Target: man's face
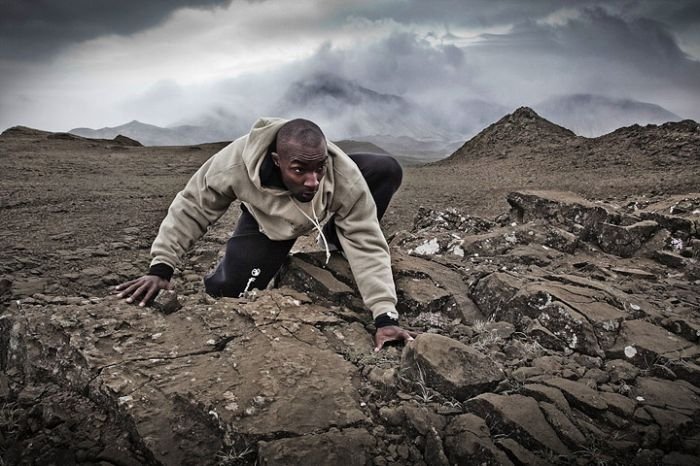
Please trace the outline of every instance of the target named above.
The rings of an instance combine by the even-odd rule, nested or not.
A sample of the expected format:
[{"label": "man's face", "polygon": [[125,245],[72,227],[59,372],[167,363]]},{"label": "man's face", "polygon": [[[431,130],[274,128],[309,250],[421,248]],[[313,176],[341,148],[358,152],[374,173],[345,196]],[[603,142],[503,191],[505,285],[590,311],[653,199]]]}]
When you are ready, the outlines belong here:
[{"label": "man's face", "polygon": [[327,150],[325,142],[316,147],[303,146],[292,142],[279,147],[277,153],[272,153],[274,163],[279,167],[283,183],[296,199],[301,202],[309,202],[313,199],[326,172]]}]

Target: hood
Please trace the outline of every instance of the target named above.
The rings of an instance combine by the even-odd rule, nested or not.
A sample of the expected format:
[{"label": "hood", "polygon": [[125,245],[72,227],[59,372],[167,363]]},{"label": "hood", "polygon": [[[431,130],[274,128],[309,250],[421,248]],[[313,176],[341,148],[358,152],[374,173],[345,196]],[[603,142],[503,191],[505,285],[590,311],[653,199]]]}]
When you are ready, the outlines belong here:
[{"label": "hood", "polygon": [[[267,153],[268,148],[274,141],[279,130],[288,120],[279,118],[261,117],[255,122],[247,136],[246,144],[243,150],[242,156],[249,178],[259,190],[269,190],[269,188],[264,188],[261,183],[260,174],[260,170]],[[278,189],[274,191],[280,192]]]}]

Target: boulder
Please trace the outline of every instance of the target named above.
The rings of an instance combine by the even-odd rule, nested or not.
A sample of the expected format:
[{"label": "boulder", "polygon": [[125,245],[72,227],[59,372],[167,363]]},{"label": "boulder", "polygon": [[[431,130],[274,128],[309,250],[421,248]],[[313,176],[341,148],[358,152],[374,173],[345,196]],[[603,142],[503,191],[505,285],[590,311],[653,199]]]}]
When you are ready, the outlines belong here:
[{"label": "boulder", "polygon": [[604,252],[622,257],[631,257],[639,250],[646,241],[654,235],[660,226],[653,220],[647,220],[624,226],[607,223],[602,223],[598,226],[597,237],[598,244]]},{"label": "boulder", "polygon": [[520,223],[536,220],[544,221],[560,226],[585,240],[594,235],[600,224],[610,220],[614,215],[609,213],[604,207],[595,204],[573,193],[550,191],[520,191],[507,194],[507,200],[511,207],[511,218]]},{"label": "boulder", "polygon": [[491,393],[484,393],[467,401],[466,405],[468,410],[483,418],[489,417],[493,419],[491,427],[492,433],[497,433],[509,435],[523,445],[531,449],[538,450],[548,449],[563,455],[569,454],[569,450],[562,442],[546,420],[539,407],[537,401],[532,398],[520,395],[499,395]]},{"label": "boulder", "polygon": [[595,416],[601,414],[608,409],[608,405],[603,396],[597,391],[590,388],[584,384],[574,381],[561,378],[550,378],[541,381],[542,383],[559,389],[563,393],[570,405],[585,412],[590,415]]},{"label": "boulder", "polygon": [[473,414],[460,414],[451,420],[445,431],[445,450],[451,464],[471,464],[475,463],[489,465],[513,465],[507,456],[495,446],[490,438],[490,430],[483,419]]},{"label": "boulder", "polygon": [[684,339],[658,326],[643,320],[630,320],[623,322],[619,336],[616,341],[614,346],[607,351],[607,357],[611,359],[623,359],[630,362],[643,369],[648,369],[652,362],[662,362],[670,360],[681,360],[687,358],[692,358],[700,356],[700,346]]},{"label": "boulder", "polygon": [[269,466],[284,466],[318,464],[340,464],[352,466],[364,466],[372,463],[372,459],[376,453],[376,440],[366,430],[359,428],[351,428],[338,431],[307,435],[302,437],[287,438],[276,440],[259,442],[258,460],[260,465]]},{"label": "boulder", "polygon": [[493,360],[472,348],[445,336],[434,334],[421,334],[412,342],[408,343],[404,349],[401,360],[401,374],[413,383],[434,389],[446,396],[462,401],[476,395],[495,388],[504,377],[503,372]]},{"label": "boulder", "polygon": [[658,408],[671,410],[690,417],[697,417],[700,413],[700,388],[694,386],[684,381],[672,381],[649,377],[638,377],[634,388],[640,404],[647,406],[653,406]]}]

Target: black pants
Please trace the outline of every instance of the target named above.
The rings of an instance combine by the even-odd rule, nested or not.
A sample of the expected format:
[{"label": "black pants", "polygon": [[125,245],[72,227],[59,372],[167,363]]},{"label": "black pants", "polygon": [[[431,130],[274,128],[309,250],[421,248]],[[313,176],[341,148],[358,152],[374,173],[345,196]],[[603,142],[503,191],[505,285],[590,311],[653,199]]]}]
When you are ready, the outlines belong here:
[{"label": "black pants", "polygon": [[[260,232],[257,220],[243,207],[233,236],[228,240],[224,256],[214,271],[204,278],[206,292],[215,297],[225,296],[238,297],[241,293],[254,289],[264,289],[281,267],[296,240],[273,241]],[[396,160],[388,156],[364,153],[348,154],[359,168],[368,185],[377,208],[377,214],[379,221],[384,214],[394,193],[398,190],[402,180],[402,169]],[[339,246],[335,226],[332,217],[323,230],[328,242]]]}]

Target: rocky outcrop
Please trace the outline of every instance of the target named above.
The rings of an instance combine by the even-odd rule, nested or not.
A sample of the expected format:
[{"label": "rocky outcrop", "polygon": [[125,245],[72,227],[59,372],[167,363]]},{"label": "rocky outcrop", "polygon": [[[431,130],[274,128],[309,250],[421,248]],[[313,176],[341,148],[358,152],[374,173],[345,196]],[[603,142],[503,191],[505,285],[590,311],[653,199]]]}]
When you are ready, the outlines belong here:
[{"label": "rocky outcrop", "polygon": [[[248,299],[212,299],[202,294],[200,269],[191,265],[184,270],[176,293],[164,293],[148,308],[135,307],[111,297],[56,296],[41,278],[1,282],[6,311],[0,317],[0,397],[18,415],[0,415],[0,440],[24,446],[3,450],[4,460],[16,459],[22,449],[39,448],[21,438],[41,439],[54,455],[63,431],[79,424],[76,415],[59,410],[62,402],[90,415],[100,440],[65,453],[67,463],[120,457],[123,464],[433,464],[665,463],[697,461],[700,456],[700,296],[692,270],[698,243],[693,200],[674,201],[674,211],[659,203],[639,203],[633,208],[589,201],[570,194],[527,192],[509,195],[513,210],[494,223],[458,212],[419,211],[413,230],[396,233],[390,241],[402,326],[421,332],[413,342],[373,352],[371,317],[360,300],[347,262],[336,252],[326,267],[324,253],[298,253],[291,258],[275,289],[253,293]],[[104,268],[91,267],[72,272],[75,281],[91,291],[121,277]],[[224,239],[211,241],[195,252],[193,262],[212,260]]]}]

